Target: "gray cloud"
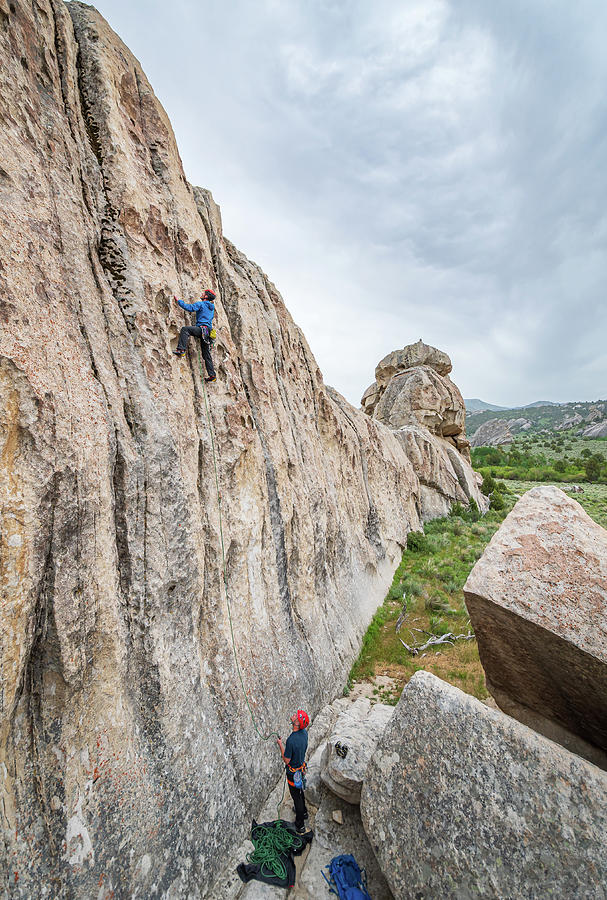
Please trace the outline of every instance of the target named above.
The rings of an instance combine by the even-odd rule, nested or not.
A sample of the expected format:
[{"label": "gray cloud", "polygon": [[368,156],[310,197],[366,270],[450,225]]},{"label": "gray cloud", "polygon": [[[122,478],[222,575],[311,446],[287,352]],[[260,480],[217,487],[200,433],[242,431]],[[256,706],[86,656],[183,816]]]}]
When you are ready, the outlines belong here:
[{"label": "gray cloud", "polygon": [[181,1],[173,5],[103,0],[97,7],[137,55],[172,120],[189,179],[210,188],[222,208],[226,233],[267,271],[306,334],[326,378],[355,403],[372,379],[376,362],[389,351],[421,337],[448,351],[454,362],[454,376],[466,396],[478,396],[503,405],[542,399],[569,400],[607,396],[605,259],[607,180],[604,170],[607,118],[604,90],[607,62],[602,40],[607,22],[607,10],[601,2],[552,0],[498,4],[477,0],[374,1],[266,0],[255,4]]}]

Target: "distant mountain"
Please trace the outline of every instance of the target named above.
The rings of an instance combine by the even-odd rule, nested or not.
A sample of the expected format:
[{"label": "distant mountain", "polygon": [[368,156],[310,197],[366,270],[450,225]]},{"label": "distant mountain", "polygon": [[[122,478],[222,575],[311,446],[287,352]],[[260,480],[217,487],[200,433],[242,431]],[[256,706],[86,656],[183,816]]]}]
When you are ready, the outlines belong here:
[{"label": "distant mountain", "polygon": [[467,414],[476,414],[481,412],[490,411],[503,412],[518,409],[532,409],[542,407],[558,406],[567,405],[551,401],[536,401],[523,406],[509,407],[500,406],[488,403],[477,398],[464,400],[466,408]]},{"label": "distant mountain", "polygon": [[529,409],[538,407],[555,406],[559,406],[564,405],[558,402],[546,401],[537,401],[518,408],[525,409]]},{"label": "distant mountain", "polygon": [[473,413],[487,410],[490,411],[503,411],[511,408],[509,407],[503,407],[488,403],[477,398],[472,399],[464,399],[466,409],[468,413]]}]

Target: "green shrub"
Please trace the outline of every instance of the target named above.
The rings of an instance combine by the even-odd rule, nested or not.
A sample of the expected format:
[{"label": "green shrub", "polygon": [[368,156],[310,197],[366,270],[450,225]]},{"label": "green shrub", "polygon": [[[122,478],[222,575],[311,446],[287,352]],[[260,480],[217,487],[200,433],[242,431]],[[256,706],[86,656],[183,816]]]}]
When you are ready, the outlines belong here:
[{"label": "green shrub", "polygon": [[503,497],[499,492],[494,492],[491,498],[490,505],[490,509],[501,510],[504,508],[505,504]]},{"label": "green shrub", "polygon": [[470,498],[468,508],[465,517],[467,521],[476,522],[480,517],[480,511],[478,506],[476,502],[473,498]]},{"label": "green shrub", "polygon": [[451,508],[449,513],[449,517],[454,518],[464,518],[465,509],[461,503],[455,502]]},{"label": "green shrub", "polygon": [[429,623],[429,628],[431,632],[435,635],[440,636],[445,634],[451,630],[449,625],[445,622],[443,618],[438,616],[430,616]]},{"label": "green shrub", "polygon": [[403,582],[404,593],[410,597],[416,597],[421,595],[423,591],[423,586],[419,580],[411,576],[406,576]]},{"label": "green shrub", "polygon": [[404,586],[402,583],[397,585],[392,585],[388,592],[387,599],[393,601],[402,600],[404,595]]},{"label": "green shrub", "polygon": [[448,601],[441,593],[436,591],[431,594],[425,601],[425,606],[426,610],[441,612],[446,612],[450,610],[450,605]]},{"label": "green shrub", "polygon": [[589,482],[593,482],[597,481],[600,475],[601,465],[600,458],[598,459],[594,456],[587,459],[584,466],[586,477]]},{"label": "green shrub", "polygon": [[484,476],[481,488],[481,492],[487,496],[493,493],[496,489],[496,482],[490,473],[486,473]]},{"label": "green shrub", "polygon": [[407,538],[407,549],[412,552],[421,553],[428,551],[428,542],[426,536],[421,532],[415,532],[413,531],[408,533]]}]

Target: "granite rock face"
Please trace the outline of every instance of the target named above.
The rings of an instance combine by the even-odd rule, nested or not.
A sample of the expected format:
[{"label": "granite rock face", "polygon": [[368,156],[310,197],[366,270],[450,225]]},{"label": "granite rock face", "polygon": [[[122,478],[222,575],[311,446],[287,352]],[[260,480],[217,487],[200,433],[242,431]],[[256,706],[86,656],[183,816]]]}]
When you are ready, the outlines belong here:
[{"label": "granite rock face", "polygon": [[477,897],[490,898],[520,897],[535,900],[552,897],[606,898],[607,866],[603,847],[607,836],[607,774],[515,721],[425,672],[417,672],[407,685],[366,772],[361,801],[361,817],[374,852],[396,898],[423,900]]},{"label": "granite rock face", "polygon": [[452,364],[450,358],[445,352],[426,344],[420,339],[417,343],[409,345],[402,349],[394,351],[382,359],[376,367],[375,374],[377,384],[384,387],[391,381],[394,376],[406,370],[420,366],[428,366],[442,376],[448,375],[452,370]]},{"label": "granite rock face", "polygon": [[[394,711],[394,707],[379,703],[373,704],[366,698],[361,698],[343,709],[334,725],[328,741],[328,751],[322,762],[321,778],[325,785],[335,794],[350,803],[359,804],[361,788],[368,763],[382,734]],[[335,749],[338,744],[347,747],[346,756],[340,756]]]},{"label": "granite rock face", "polygon": [[607,748],[607,532],[592,520],[577,502],[556,487],[539,486],[524,494],[507,517],[470,574],[464,588],[466,603],[473,625],[489,689],[500,706],[512,715],[518,715],[516,707],[531,711],[605,752]]},{"label": "granite rock face", "polygon": [[582,433],[583,437],[590,438],[598,438],[607,437],[607,421],[598,421],[585,428]]},{"label": "granite rock face", "polygon": [[469,503],[472,498],[483,512],[488,508],[488,500],[480,492],[478,480],[470,464],[470,445],[465,432],[466,415],[465,404],[460,391],[447,375],[452,369],[450,358],[443,352],[420,341],[386,356],[376,367],[376,381],[365,391],[361,403],[365,413],[394,430],[409,457],[420,482],[420,514],[423,520],[446,514],[453,502]]},{"label": "granite rock face", "polygon": [[465,431],[465,407],[459,390],[447,376],[441,376],[428,366],[418,366],[394,377],[387,386],[374,412],[374,418],[395,429],[410,424],[419,425],[442,437],[454,437]]},{"label": "granite rock face", "polygon": [[482,480],[450,442],[442,440],[425,429],[418,426],[404,426],[394,433],[403,447],[420,481],[419,491],[421,512],[424,521],[441,516],[447,515],[454,501],[467,505],[471,498],[475,500],[481,510],[486,510],[488,501],[480,492],[479,484]]},{"label": "granite rock face", "polygon": [[[79,3],[0,1],[0,410],[0,560],[0,801],[0,892],[12,897],[108,897],[114,895],[198,897],[211,885],[227,848],[238,842],[281,766],[274,744],[258,742],[247,712],[234,661],[223,578],[212,434],[215,440],[234,638],[249,698],[264,734],[301,704],[314,714],[343,682],[369,619],[389,584],[408,531],[420,528],[420,483],[396,435],[327,388],[307,344],[269,278],[223,237],[219,210],[208,191],[191,187],[185,178],[170,124],[135,58],[94,9]],[[210,431],[195,347],[179,362],[171,355],[181,326],[191,320],[172,302],[172,294],[195,300],[208,285],[218,292],[217,381],[209,391]]]},{"label": "granite rock face", "polygon": [[488,421],[479,427],[470,438],[470,443],[471,447],[486,446],[498,446],[512,442],[513,436],[508,420],[498,419],[493,419]]}]

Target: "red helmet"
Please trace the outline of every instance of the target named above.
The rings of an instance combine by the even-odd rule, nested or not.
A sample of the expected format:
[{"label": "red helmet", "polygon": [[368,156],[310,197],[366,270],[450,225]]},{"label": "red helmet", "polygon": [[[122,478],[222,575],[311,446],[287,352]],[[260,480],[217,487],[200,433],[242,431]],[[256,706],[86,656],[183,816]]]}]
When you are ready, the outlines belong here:
[{"label": "red helmet", "polygon": [[307,728],[309,724],[309,716],[304,710],[298,709],[297,712],[297,719],[301,729]]},{"label": "red helmet", "polygon": [[207,300],[214,301],[216,297],[216,295],[214,291],[210,289],[208,289],[204,291],[203,295],[203,299]]}]

